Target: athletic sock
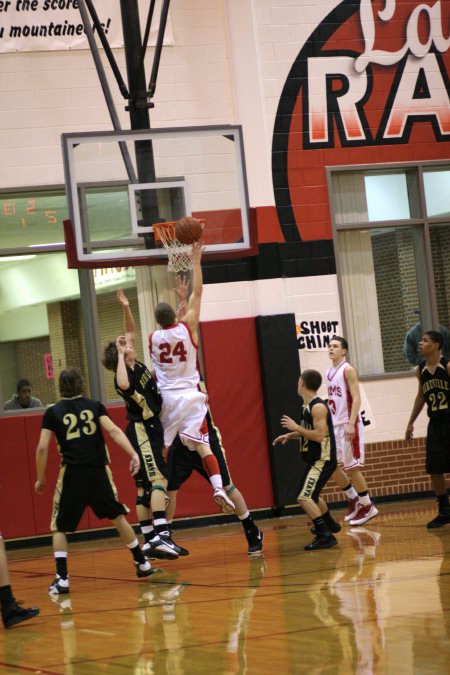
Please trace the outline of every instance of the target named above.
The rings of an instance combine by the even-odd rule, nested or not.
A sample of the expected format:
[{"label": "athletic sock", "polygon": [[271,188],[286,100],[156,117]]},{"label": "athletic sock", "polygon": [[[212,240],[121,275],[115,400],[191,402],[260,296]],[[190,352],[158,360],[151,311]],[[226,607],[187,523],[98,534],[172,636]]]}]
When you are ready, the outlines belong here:
[{"label": "athletic sock", "polygon": [[223,483],[218,463],[216,458],[212,453],[202,458],[202,465],[208,476],[214,491],[219,488],[223,488]]},{"label": "athletic sock", "polygon": [[56,566],[56,573],[63,579],[67,579],[68,574],[67,569],[67,552],[55,551],[54,555]]},{"label": "athletic sock", "polygon": [[345,494],[349,500],[352,500],[358,497],[358,493],[357,492],[351,484],[349,483],[343,490]]},{"label": "athletic sock", "polygon": [[134,540],[134,541],[127,545],[127,547],[130,551],[133,557],[134,561],[140,565],[144,565],[146,563],[146,559],[137,539]]},{"label": "athletic sock", "polygon": [[165,515],[165,511],[155,511],[153,515],[153,523],[154,529],[156,534],[161,534],[162,532],[167,533],[168,529],[167,521]]},{"label": "athletic sock", "polygon": [[329,510],[327,510],[323,515],[322,513],[322,517],[329,530],[331,525],[335,524],[336,520],[335,522],[333,518],[331,515]]},{"label": "athletic sock", "polygon": [[245,531],[245,532],[250,534],[255,533],[259,531],[258,528],[254,522],[250,513],[248,511],[242,516],[238,516],[239,520],[240,520]]},{"label": "athletic sock", "polygon": [[12,594],[12,590],[10,585],[6,585],[1,587],[0,588],[0,604],[2,607],[6,607],[11,604],[14,600],[14,598]]},{"label": "athletic sock", "polygon": [[314,529],[315,529],[318,535],[324,537],[331,536],[331,533],[323,517],[324,516],[321,516],[314,519],[313,520]]},{"label": "athletic sock", "polygon": [[140,521],[140,529],[146,543],[147,542],[151,539],[151,538],[153,531],[153,527],[151,519],[148,519]]},{"label": "athletic sock", "polygon": [[358,494],[360,499],[360,500],[364,506],[370,505],[371,504],[371,500],[367,490],[364,491]]},{"label": "athletic sock", "polygon": [[447,494],[443,494],[445,495],[439,495],[438,494],[437,499],[439,506],[439,510],[444,509],[442,508],[447,508],[450,506],[449,499]]}]

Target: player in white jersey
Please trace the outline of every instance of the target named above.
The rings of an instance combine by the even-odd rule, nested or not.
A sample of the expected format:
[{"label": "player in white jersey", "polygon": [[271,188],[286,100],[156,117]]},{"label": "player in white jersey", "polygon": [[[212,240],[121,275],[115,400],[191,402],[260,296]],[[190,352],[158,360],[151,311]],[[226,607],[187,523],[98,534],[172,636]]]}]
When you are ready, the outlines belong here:
[{"label": "player in white jersey", "polygon": [[348,512],[344,519],[352,525],[361,525],[377,515],[378,511],[372,503],[369,495],[366,481],[361,469],[364,465],[365,456],[363,438],[363,427],[359,412],[361,401],[358,378],[355,368],[344,359],[348,349],[348,343],[343,337],[333,336],[329,344],[329,355],[333,366],[326,371],[326,382],[328,390],[328,402],[332,414],[337,450],[337,457],[338,467],[333,475],[333,479],[344,491],[349,501]]},{"label": "player in white jersey", "polygon": [[200,314],[203,280],[201,264],[202,245],[199,241],[192,244],[193,273],[192,290],[184,316],[178,321],[174,308],[166,303],[159,303],[155,309],[155,319],[161,329],[151,333],[149,337],[150,354],[163,400],[160,418],[164,431],[164,441],[167,449],[178,434],[185,445],[192,451],[197,451],[202,459],[203,466],[208,475],[214,491],[214,498],[224,513],[234,512],[234,505],[224,490],[218,463],[210,448],[206,416],[207,411],[206,396],[199,388],[199,371],[197,366],[198,336],[198,325]]}]

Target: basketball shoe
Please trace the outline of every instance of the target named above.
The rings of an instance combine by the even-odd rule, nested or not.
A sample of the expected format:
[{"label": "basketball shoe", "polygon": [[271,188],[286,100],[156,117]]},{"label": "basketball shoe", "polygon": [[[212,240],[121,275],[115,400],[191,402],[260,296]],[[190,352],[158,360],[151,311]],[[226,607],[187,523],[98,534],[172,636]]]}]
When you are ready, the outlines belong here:
[{"label": "basketball shoe", "polygon": [[179,556],[188,556],[189,554],[189,550],[181,546],[180,546],[173,541],[173,530],[172,526],[169,526],[169,533],[172,540],[176,547],[177,553],[178,551]]},{"label": "basketball shoe", "polygon": [[427,529],[433,529],[442,527],[450,523],[450,507],[441,507],[437,516],[427,524]]},{"label": "basketball shoe", "polygon": [[155,570],[153,568],[149,562],[145,563],[146,567],[148,564],[148,569],[143,569],[143,565],[142,564],[135,561],[134,561],[136,572],[136,576],[139,578],[144,578],[149,576],[153,574]]},{"label": "basketball shoe", "polygon": [[222,513],[227,514],[232,514],[235,510],[235,506],[222,487],[219,487],[214,490],[213,497],[216,503],[220,506]]},{"label": "basketball shoe", "polygon": [[348,521],[350,525],[354,526],[357,525],[362,525],[374,517],[378,515],[378,511],[375,506],[371,503],[366,505],[360,504],[358,511],[355,517]]},{"label": "basketball shoe", "polygon": [[55,578],[53,582],[49,587],[48,592],[51,594],[66,594],[70,592],[69,577],[65,579],[56,574]]},{"label": "basketball shoe", "polygon": [[[340,524],[336,521],[333,520],[333,522],[328,522],[326,523],[331,533],[336,533],[340,532],[342,528]],[[319,534],[314,526],[310,528],[310,532],[315,535]]]},{"label": "basketball shoe", "polygon": [[358,496],[353,499],[348,500],[348,512],[346,516],[345,515],[344,520],[348,522],[349,521],[356,517],[358,511],[361,504],[359,496]]},{"label": "basketball shoe", "polygon": [[249,533],[245,533],[247,539],[248,545],[248,556],[258,556],[262,555],[264,535],[263,532],[258,529]]},{"label": "basketball shoe", "polygon": [[181,548],[176,545],[171,539],[169,534],[164,534],[160,533],[159,535],[143,545],[143,552],[147,559],[174,560],[178,558],[180,554]]},{"label": "basketball shoe", "polygon": [[338,544],[338,540],[331,533],[330,535],[317,535],[313,541],[309,544],[304,547],[304,550],[308,551],[315,550],[324,549],[336,546]]},{"label": "basketball shoe", "polygon": [[20,607],[23,603],[14,599],[11,603],[2,607],[1,611],[2,619],[5,628],[9,628],[24,621],[28,620],[39,614],[40,610],[36,607],[26,608]]}]

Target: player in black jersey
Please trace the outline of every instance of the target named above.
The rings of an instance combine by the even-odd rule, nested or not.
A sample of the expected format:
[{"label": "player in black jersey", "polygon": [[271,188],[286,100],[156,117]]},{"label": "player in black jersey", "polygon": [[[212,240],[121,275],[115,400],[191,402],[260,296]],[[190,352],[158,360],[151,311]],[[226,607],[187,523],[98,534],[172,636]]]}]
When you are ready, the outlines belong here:
[{"label": "player in black jersey", "polygon": [[140,469],[135,478],[137,490],[136,510],[145,542],[143,549],[146,555],[152,558],[175,559],[180,555],[187,555],[188,551],[176,545],[171,538],[166,519],[167,482],[168,470],[163,454],[164,450],[164,433],[159,417],[162,400],[151,373],[145,364],[137,360],[135,346],[135,325],[128,299],[120,288],[116,296],[123,309],[125,336],[119,336],[116,341],[108,344],[104,351],[103,365],[115,373],[114,382],[116,391],[126,404],[128,424],[125,433],[139,456],[141,463]]},{"label": "player in black jersey", "polygon": [[98,518],[108,518],[115,526],[123,543],[129,548],[133,557],[138,577],[147,577],[154,571],[146,560],[133,530],[125,518],[128,508],[117,500],[117,493],[109,466],[109,455],[103,436],[103,430],[130,456],[130,471],[134,474],[139,468],[139,457],[124,434],[111,420],[103,404],[83,396],[84,386],[81,370],[72,366],[62,371],[59,377],[59,386],[62,399],[45,411],[36,453],[37,477],[34,490],[39,494],[43,493],[46,482],[45,475],[50,442],[54,433],[61,456],[61,466],[54,495],[51,529],[53,533],[53,547],[56,564],[56,578],[49,588],[51,594],[64,594],[69,592],[69,580],[67,566],[68,547],[66,533],[75,531],[87,506],[91,507]]},{"label": "player in black jersey", "polygon": [[[263,548],[263,532],[257,527],[247,506],[244,497],[238,488],[232,482],[219,430],[214,424],[209,407],[206,417],[209,436],[209,445],[218,462],[224,490],[235,506],[235,513],[242,525],[248,546],[247,551],[249,556],[261,556]],[[178,434],[169,449],[168,458],[169,477],[168,490],[170,501],[167,511],[167,518],[170,526],[175,514],[177,492],[183,484],[191,475],[193,471],[198,472],[209,484],[209,477],[203,466],[202,461],[198,453],[190,451],[181,441]]]},{"label": "player in black jersey", "polygon": [[322,377],[318,371],[310,369],[303,372],[299,380],[298,392],[303,400],[302,416],[300,425],[285,414],[281,419],[281,425],[290,431],[274,439],[273,444],[284,443],[292,439],[300,439],[300,448],[306,467],[300,482],[299,493],[297,500],[304,510],[311,518],[313,522],[312,532],[316,535],[315,539],[309,544],[305,546],[305,550],[314,550],[333,547],[338,543],[333,534],[341,529],[340,525],[331,517],[326,503],[319,494],[336,469],[336,448],[331,413],[326,402],[317,396],[317,392],[322,382]]},{"label": "player in black jersey", "polygon": [[450,505],[447,493],[445,474],[450,472],[450,361],[441,354],[443,339],[442,335],[436,331],[426,331],[419,342],[419,353],[422,360],[416,368],[416,373],[418,380],[418,390],[406,431],[405,437],[407,441],[412,440],[413,436],[414,423],[426,403],[429,420],[426,441],[426,471],[430,476],[431,482],[438,501],[438,515],[426,525],[428,529],[438,528],[450,523]]}]

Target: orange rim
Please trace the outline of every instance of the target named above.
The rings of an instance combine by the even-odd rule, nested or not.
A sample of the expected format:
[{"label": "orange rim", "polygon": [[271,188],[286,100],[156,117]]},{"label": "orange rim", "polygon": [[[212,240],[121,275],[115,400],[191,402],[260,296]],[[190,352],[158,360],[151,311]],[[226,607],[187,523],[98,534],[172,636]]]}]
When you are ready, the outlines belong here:
[{"label": "orange rim", "polygon": [[154,223],[153,226],[155,238],[156,241],[162,242],[162,238],[160,234],[160,230],[164,230],[169,238],[173,240],[174,238],[176,221],[165,221],[167,222]]},{"label": "orange rim", "polygon": [[[159,231],[163,229],[171,240],[175,239],[175,228],[177,221],[164,221],[166,222],[154,223],[153,225],[155,240],[161,242],[163,241]],[[195,220],[198,220],[204,227],[206,223],[205,219],[199,218]]]}]

